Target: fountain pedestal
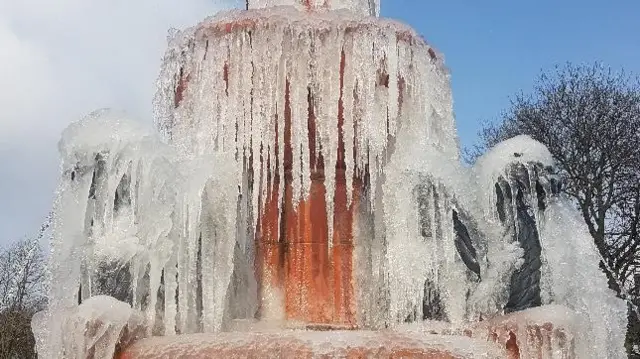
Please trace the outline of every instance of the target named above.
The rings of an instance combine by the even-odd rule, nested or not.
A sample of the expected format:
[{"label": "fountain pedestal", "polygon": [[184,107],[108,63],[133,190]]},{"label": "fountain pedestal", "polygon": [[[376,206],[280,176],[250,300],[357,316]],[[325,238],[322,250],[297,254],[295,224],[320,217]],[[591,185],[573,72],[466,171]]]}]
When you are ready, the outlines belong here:
[{"label": "fountain pedestal", "polygon": [[[245,101],[240,95],[245,91],[255,101],[268,101],[251,105],[253,112],[257,106],[276,108],[272,114],[264,117],[266,131],[274,131],[271,141],[244,150],[244,161],[253,175],[253,191],[263,188],[257,203],[260,212],[255,231],[255,264],[259,295],[258,317],[262,319],[281,319],[318,325],[352,328],[361,327],[367,319],[357,314],[365,305],[361,301],[370,295],[357,286],[354,276],[354,250],[367,244],[357,242],[354,232],[354,222],[371,220],[371,188],[376,186],[368,171],[381,172],[366,162],[374,153],[362,155],[359,151],[369,151],[368,144],[357,144],[355,137],[359,131],[381,132],[376,139],[384,149],[378,156],[389,156],[395,140],[390,120],[404,109],[413,70],[427,64],[443,71],[438,76],[445,78],[446,72],[436,54],[413,30],[399,23],[374,17],[362,17],[351,12],[314,11],[318,9],[329,10],[349,5],[364,9],[355,2],[336,1],[313,5],[304,1],[312,12],[300,11],[292,7],[263,9],[260,1],[248,3],[250,10],[215,17],[198,25],[193,36],[195,44],[186,48],[188,59],[206,58],[205,63],[194,66],[187,61],[181,65],[173,99],[174,111],[184,118],[193,118],[202,100],[182,101],[196,93],[215,90],[193,79],[205,77],[222,91],[216,100],[229,107]],[[191,120],[169,123],[170,139],[177,147],[206,149],[218,146],[218,142],[193,136],[193,132],[210,132],[211,125],[206,122],[196,124]],[[389,97],[389,116],[373,112],[370,119],[358,114],[375,103],[364,103],[366,95],[375,101],[378,93]],[[361,68],[361,61],[379,45],[372,67]],[[274,96],[264,89],[265,85],[285,88]],[[254,70],[253,79],[242,79],[237,73]],[[276,57],[282,58],[273,70],[268,68]],[[289,0],[282,3],[299,5],[300,1]],[[252,114],[252,125],[262,113]],[[453,127],[444,120],[437,126]],[[204,66],[210,71],[205,75],[199,74]],[[379,36],[385,46],[374,44]],[[406,52],[406,58],[393,59]],[[301,177],[309,183],[300,185]],[[303,156],[297,146],[305,148]],[[249,85],[244,89],[231,89]]]}]

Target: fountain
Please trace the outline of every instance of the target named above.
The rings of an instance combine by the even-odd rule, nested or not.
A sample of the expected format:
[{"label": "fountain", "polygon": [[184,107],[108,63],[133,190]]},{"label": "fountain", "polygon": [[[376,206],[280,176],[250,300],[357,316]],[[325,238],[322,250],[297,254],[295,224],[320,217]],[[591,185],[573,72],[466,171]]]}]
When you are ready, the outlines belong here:
[{"label": "fountain", "polygon": [[39,355],[48,358],[145,358],[266,357],[565,358],[622,358],[627,306],[610,292],[588,233],[568,202],[559,194],[561,185],[546,147],[524,136],[501,143],[469,169],[460,165],[448,72],[441,55],[408,26],[380,18],[378,0],[248,0],[247,9],[222,12],[190,29],[174,33],[164,60],[155,101],[157,135],[114,111],[100,110],[67,128],[60,143],[63,169],[56,203],[50,272],[52,284],[48,310],[33,317]]}]

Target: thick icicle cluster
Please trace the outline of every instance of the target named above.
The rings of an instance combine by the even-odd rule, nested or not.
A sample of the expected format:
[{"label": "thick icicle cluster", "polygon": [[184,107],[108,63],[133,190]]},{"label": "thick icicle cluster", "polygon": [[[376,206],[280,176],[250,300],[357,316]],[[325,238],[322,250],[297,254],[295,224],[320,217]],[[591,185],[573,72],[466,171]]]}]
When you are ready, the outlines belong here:
[{"label": "thick icicle cluster", "polygon": [[[234,152],[239,165],[252,170],[255,175],[252,209],[258,209],[258,198],[264,198],[268,190],[267,177],[277,175],[284,179],[286,123],[290,119],[294,200],[308,196],[311,168],[318,165],[310,162],[310,151],[317,150],[323,161],[329,220],[331,224],[336,163],[340,154],[338,148],[339,137],[343,139],[348,194],[351,199],[352,178],[370,175],[373,195],[398,132],[422,129],[437,149],[454,159],[458,154],[448,75],[436,53],[410,29],[398,23],[341,12],[307,14],[287,7],[243,12],[239,11],[220,14],[192,29],[176,35],[166,57],[156,100],[158,125],[176,147],[192,153]],[[309,132],[310,115],[314,117],[315,131]]]}]

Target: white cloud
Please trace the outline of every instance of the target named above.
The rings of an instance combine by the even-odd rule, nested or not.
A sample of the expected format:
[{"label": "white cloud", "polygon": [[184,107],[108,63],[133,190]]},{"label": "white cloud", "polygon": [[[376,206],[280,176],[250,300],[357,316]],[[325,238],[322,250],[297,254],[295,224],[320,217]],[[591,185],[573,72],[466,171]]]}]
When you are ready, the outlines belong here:
[{"label": "white cloud", "polygon": [[58,160],[56,146],[60,134],[66,125],[96,108],[107,107],[119,108],[144,121],[151,121],[151,104],[155,80],[166,44],[166,36],[169,28],[190,26],[221,8],[236,5],[237,1],[223,0],[0,0],[0,244],[34,232],[49,209],[57,177]]}]

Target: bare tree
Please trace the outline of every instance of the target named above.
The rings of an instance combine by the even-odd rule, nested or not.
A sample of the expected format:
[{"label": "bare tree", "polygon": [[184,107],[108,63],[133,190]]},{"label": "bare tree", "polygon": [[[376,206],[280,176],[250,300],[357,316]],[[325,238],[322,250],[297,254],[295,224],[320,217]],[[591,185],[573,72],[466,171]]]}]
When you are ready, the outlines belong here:
[{"label": "bare tree", "polygon": [[18,358],[23,359],[36,358],[34,347],[35,342],[31,327],[31,317],[38,311],[43,309],[46,304],[46,298],[44,288],[45,265],[43,252],[39,241],[48,227],[48,220],[36,238],[19,241],[0,251],[0,357],[9,359]]},{"label": "bare tree", "polygon": [[[488,148],[505,139],[518,135],[525,134],[545,144],[555,158],[566,183],[564,190],[574,200],[588,227],[595,244],[603,259],[601,266],[609,278],[610,287],[631,302],[638,298],[629,298],[627,293],[637,293],[640,251],[640,88],[637,79],[622,72],[615,73],[610,69],[597,64],[592,66],[576,66],[568,64],[563,67],[557,67],[553,73],[541,75],[531,94],[520,94],[513,99],[510,108],[499,122],[486,125],[480,133],[481,143],[470,152],[471,158],[476,157]],[[635,333],[633,341],[640,342]]]}]

